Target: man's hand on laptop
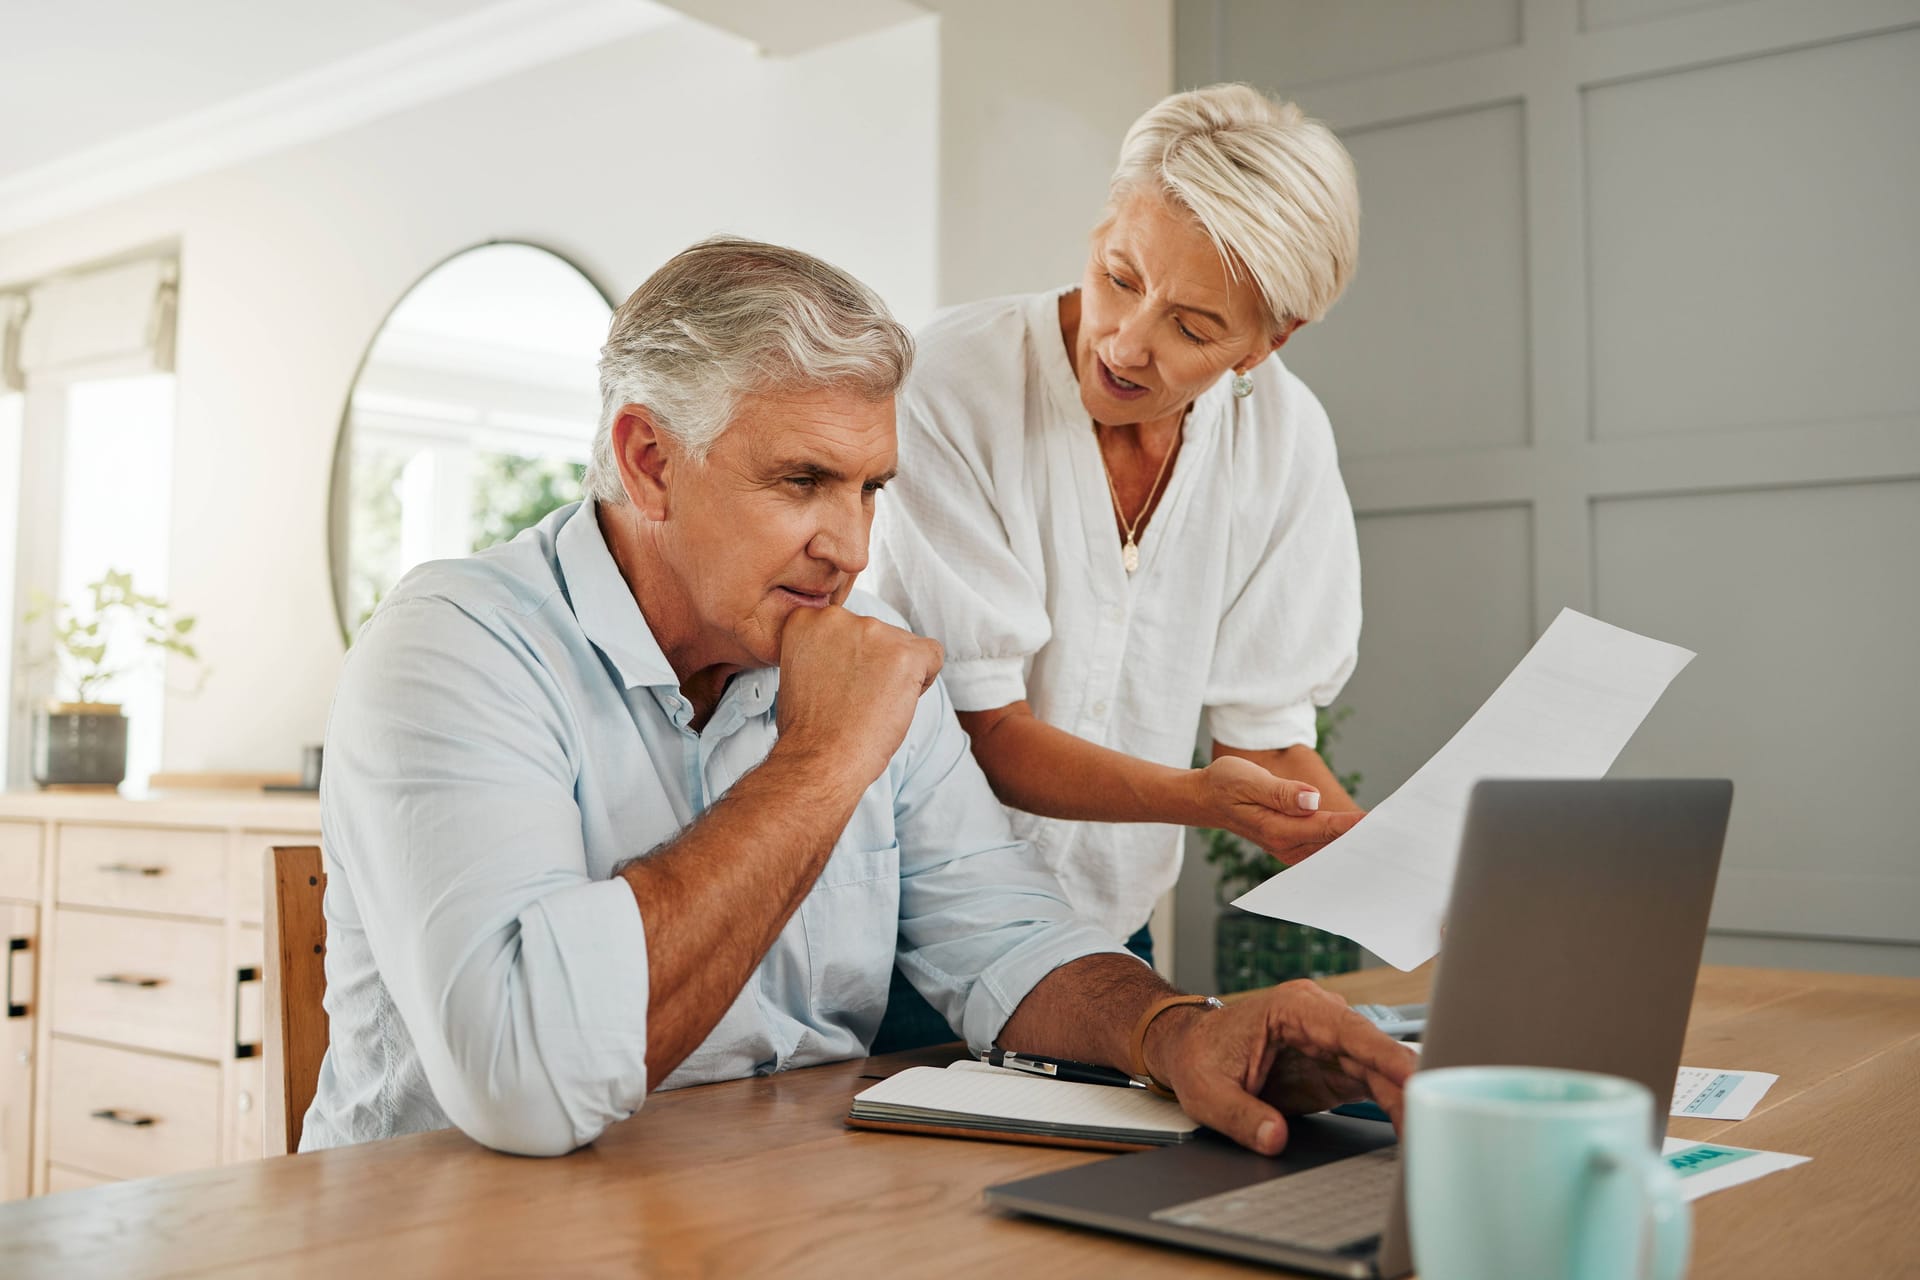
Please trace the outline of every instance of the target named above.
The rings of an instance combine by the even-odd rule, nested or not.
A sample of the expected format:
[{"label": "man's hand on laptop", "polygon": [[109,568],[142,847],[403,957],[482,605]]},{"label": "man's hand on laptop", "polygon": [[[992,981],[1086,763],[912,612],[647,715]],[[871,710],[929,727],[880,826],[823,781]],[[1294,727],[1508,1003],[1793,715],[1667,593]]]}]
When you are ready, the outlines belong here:
[{"label": "man's hand on laptop", "polygon": [[1189,1006],[1172,1009],[1154,1019],[1143,1050],[1153,1075],[1173,1087],[1186,1114],[1256,1151],[1274,1155],[1287,1143],[1286,1115],[1304,1114],[1371,1097],[1399,1124],[1405,1083],[1419,1059],[1411,1049],[1388,1038],[1333,993],[1305,980],[1287,983],[1211,1011]]}]

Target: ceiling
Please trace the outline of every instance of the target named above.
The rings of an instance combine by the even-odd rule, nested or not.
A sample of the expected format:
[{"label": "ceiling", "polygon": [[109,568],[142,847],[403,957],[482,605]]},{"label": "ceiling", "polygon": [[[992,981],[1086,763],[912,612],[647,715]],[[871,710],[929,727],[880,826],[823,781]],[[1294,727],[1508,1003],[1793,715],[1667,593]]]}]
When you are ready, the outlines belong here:
[{"label": "ceiling", "polygon": [[30,127],[0,129],[0,178],[21,173],[145,127],[213,106],[488,7],[495,0],[327,0],[320,4],[224,0],[0,0],[0,120],[32,122]]},{"label": "ceiling", "polygon": [[562,0],[0,0],[0,234],[331,133],[549,61],[689,18],[744,39],[770,55],[785,56],[927,15],[912,0]]},{"label": "ceiling", "polygon": [[92,0],[0,0],[0,233],[42,223],[146,189],[320,137],[565,56],[683,19],[679,12],[654,0]]}]

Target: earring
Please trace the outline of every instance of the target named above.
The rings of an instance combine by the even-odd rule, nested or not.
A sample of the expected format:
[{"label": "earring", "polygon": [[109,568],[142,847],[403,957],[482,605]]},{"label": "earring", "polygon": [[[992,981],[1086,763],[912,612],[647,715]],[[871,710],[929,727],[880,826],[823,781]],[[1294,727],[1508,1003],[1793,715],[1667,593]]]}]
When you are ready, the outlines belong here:
[{"label": "earring", "polygon": [[1232,392],[1235,397],[1244,399],[1252,394],[1255,385],[1249,373],[1235,373],[1232,382]]}]

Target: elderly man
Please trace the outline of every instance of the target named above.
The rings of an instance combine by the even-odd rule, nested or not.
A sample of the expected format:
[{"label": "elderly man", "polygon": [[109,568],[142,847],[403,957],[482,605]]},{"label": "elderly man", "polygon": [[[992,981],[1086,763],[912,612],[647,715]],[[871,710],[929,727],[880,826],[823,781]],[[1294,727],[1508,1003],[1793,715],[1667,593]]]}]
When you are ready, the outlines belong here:
[{"label": "elderly man", "polygon": [[1177,993],[1068,908],[1052,877],[1011,834],[937,678],[942,653],[852,586],[866,561],[875,499],[895,468],[894,394],[911,362],[911,338],[860,283],[804,253],[723,238],[694,246],[662,267],[617,311],[601,362],[604,411],[583,503],[561,510],[505,546],[410,573],[363,630],[345,666],[329,725],[323,807],[331,1042],[301,1145],[323,1147],[454,1124],[485,1145],[526,1155],[569,1152],[641,1108],[648,1091],[804,1066],[865,1053],[882,1018],[894,964],[976,1050],[994,1045],[1122,1066],[1165,1082],[1193,1116],[1266,1153],[1285,1143],[1284,1115],[1370,1094],[1395,1110],[1412,1057],[1323,990],[1302,982],[1229,1007]]}]

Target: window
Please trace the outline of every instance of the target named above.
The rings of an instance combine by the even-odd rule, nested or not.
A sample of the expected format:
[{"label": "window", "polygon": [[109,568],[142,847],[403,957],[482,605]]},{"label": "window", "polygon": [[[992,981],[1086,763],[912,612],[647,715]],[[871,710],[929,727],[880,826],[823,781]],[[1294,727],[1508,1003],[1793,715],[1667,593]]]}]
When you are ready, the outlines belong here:
[{"label": "window", "polygon": [[[172,374],[151,374],[77,382],[67,387],[57,599],[76,603],[86,598],[88,586],[112,570],[128,572],[144,594],[166,596],[174,390]],[[119,703],[129,721],[128,780],[138,785],[159,768],[165,693],[165,667],[125,632],[109,636],[107,666],[127,672],[102,690],[99,700]]]},{"label": "window", "polygon": [[[21,454],[23,395],[0,392],[0,512],[19,512],[19,466]],[[10,669],[14,655],[16,526],[13,521],[0,521],[0,655],[6,655]],[[8,768],[12,735],[0,727],[0,782],[10,778]],[[5,719],[10,723],[15,717],[10,713]]]},{"label": "window", "polygon": [[[8,787],[26,785],[31,779],[31,726],[40,705],[73,692],[58,679],[47,628],[18,625],[29,604],[44,597],[86,609],[89,585],[110,570],[129,572],[142,594],[164,595],[166,587],[173,425],[172,340],[176,261],[169,255],[141,257],[41,281],[15,293],[0,293],[0,388],[17,388],[18,394],[0,393],[0,497],[7,527],[0,530],[0,637],[7,641],[7,725],[0,763]],[[107,668],[127,671],[92,697],[121,704],[129,720],[128,782],[139,787],[159,765],[165,696],[164,669],[128,635],[108,633]]]}]

